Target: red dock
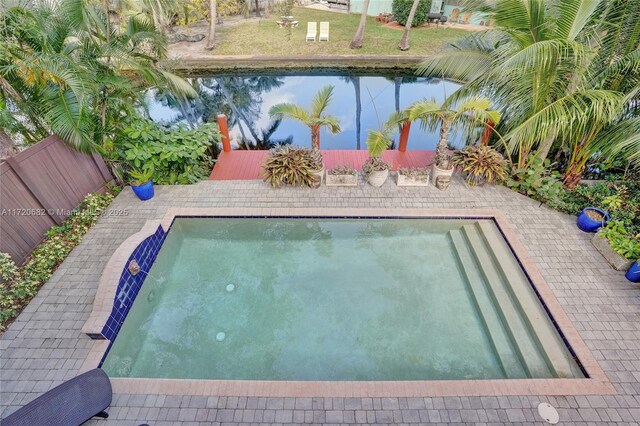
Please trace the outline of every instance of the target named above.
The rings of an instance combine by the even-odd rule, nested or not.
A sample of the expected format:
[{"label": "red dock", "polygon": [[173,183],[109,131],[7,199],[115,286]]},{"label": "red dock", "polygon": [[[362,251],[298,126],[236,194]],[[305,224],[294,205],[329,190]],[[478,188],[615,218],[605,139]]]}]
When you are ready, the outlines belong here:
[{"label": "red dock", "polygon": [[[228,152],[221,152],[210,176],[209,180],[250,180],[261,179],[260,172],[260,164],[269,151],[232,150]],[[432,163],[435,156],[435,151],[409,151],[403,152],[396,150],[388,150],[383,153],[383,160],[393,163],[393,169],[409,167],[423,167]],[[322,150],[325,168],[329,169],[336,166],[348,164],[360,171],[368,156],[368,152],[364,150]]]}]

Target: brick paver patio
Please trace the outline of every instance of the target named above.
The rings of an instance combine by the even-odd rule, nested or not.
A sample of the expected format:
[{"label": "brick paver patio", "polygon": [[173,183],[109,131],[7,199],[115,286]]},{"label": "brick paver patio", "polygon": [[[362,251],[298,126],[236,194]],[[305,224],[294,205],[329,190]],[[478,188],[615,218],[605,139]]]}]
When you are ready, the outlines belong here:
[{"label": "brick paver patio", "polygon": [[[617,394],[601,396],[554,397],[542,396],[411,398],[274,398],[200,396],[115,395],[107,424],[135,425],[143,423],[154,425],[183,424],[262,424],[317,423],[336,424],[369,423],[541,423],[536,408],[539,402],[548,402],[557,407],[563,422],[600,424],[604,422],[640,423],[640,289],[625,280],[623,274],[612,270],[589,242],[590,237],[575,228],[575,218],[555,212],[503,187],[470,189],[458,182],[443,193],[434,188],[402,189],[389,182],[381,189],[364,186],[356,188],[286,189],[272,190],[260,181],[208,181],[192,186],[158,187],[153,201],[141,202],[126,188],[111,205],[113,214],[100,220],[3,336],[1,340],[0,400],[3,416],[59,383],[76,375],[88,354],[92,341],[80,331],[90,312],[102,269],[113,252],[124,239],[138,231],[147,219],[161,219],[169,207],[353,207],[498,208],[504,213],[588,347],[615,387]],[[97,420],[90,424],[101,425],[105,420]]]}]

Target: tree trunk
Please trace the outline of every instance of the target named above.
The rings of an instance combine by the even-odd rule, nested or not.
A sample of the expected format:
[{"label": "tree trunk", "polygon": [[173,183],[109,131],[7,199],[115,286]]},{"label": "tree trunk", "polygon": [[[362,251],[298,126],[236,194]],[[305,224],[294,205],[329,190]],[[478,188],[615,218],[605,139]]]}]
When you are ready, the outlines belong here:
[{"label": "tree trunk", "polygon": [[320,127],[317,125],[312,125],[311,128],[311,141],[312,149],[315,150],[319,150],[320,148]]},{"label": "tree trunk", "polygon": [[0,131],[0,160],[11,157],[15,155],[19,152],[13,141],[10,136],[5,133],[1,128]]},{"label": "tree trunk", "polygon": [[362,47],[365,27],[366,22],[367,18],[367,13],[370,1],[371,0],[364,0],[363,5],[363,9],[362,11],[359,25],[355,35],[350,45],[350,49],[358,49]]},{"label": "tree trunk", "polygon": [[[396,113],[400,113],[400,94],[402,79],[402,77],[395,77],[394,80],[394,89],[395,105],[395,109]],[[403,131],[402,130],[402,124],[399,123],[398,126],[399,132]]]},{"label": "tree trunk", "polygon": [[361,100],[361,96],[360,77],[354,77],[352,81],[354,86],[356,101],[356,145],[357,143],[356,149],[359,150],[361,149],[361,117],[362,109]]},{"label": "tree trunk", "polygon": [[555,141],[555,136],[553,135],[548,135],[542,143],[539,151],[538,156],[544,162],[548,155],[552,146]]},{"label": "tree trunk", "polygon": [[448,146],[449,137],[450,129],[450,123],[447,119],[443,119],[440,131],[440,138],[437,146],[435,162],[437,167],[444,169],[450,169],[450,164],[449,166],[450,156]]},{"label": "tree trunk", "polygon": [[255,0],[256,16],[256,17],[260,17],[261,15],[260,16],[259,0]]},{"label": "tree trunk", "polygon": [[414,0],[409,14],[401,40],[399,46],[399,50],[404,51],[409,50],[410,46],[409,45],[409,32],[411,28],[415,15],[417,8],[419,4],[420,0]]},{"label": "tree trunk", "polygon": [[215,35],[217,16],[217,0],[210,0],[210,14],[209,31],[207,43],[205,48],[208,50],[214,49],[215,45]]}]

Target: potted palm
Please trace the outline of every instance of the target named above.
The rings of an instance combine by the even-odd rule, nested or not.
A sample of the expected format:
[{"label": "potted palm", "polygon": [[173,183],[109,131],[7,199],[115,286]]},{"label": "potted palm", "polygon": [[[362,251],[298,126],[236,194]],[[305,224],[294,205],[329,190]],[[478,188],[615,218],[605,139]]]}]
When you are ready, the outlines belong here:
[{"label": "potted palm", "polygon": [[139,199],[144,201],[153,198],[154,194],[154,189],[152,181],[153,171],[153,167],[148,167],[141,169],[134,169],[129,172],[131,178],[130,181],[131,187],[133,191]]},{"label": "potted palm", "polygon": [[363,166],[363,171],[369,184],[375,187],[381,187],[385,182],[393,164],[385,162],[382,158],[382,154],[392,143],[390,136],[390,126],[388,125],[382,130],[369,130],[366,143],[369,154],[369,158],[365,162]]},{"label": "potted palm", "polygon": [[326,186],[357,186],[358,181],[357,172],[354,168],[348,164],[343,166],[337,166],[327,170],[326,175]]},{"label": "potted palm", "polygon": [[341,131],[338,117],[324,114],[331,101],[334,87],[329,85],[322,88],[313,98],[310,112],[302,107],[291,103],[282,103],[272,106],[269,111],[270,117],[275,120],[281,120],[285,118],[296,120],[309,127],[311,132],[311,148],[316,151],[320,150],[320,131],[322,127],[328,128],[334,135]]},{"label": "potted palm", "polygon": [[497,181],[503,181],[507,179],[507,172],[508,164],[504,156],[494,149],[488,146],[480,145],[468,146],[461,150],[454,153],[452,160],[453,166],[459,168],[465,177],[466,182],[472,187],[486,183],[494,184]]},{"label": "potted palm", "polygon": [[410,121],[420,121],[422,127],[435,131],[439,126],[440,130],[439,140],[436,150],[436,156],[432,168],[431,180],[437,185],[439,178],[449,181],[454,171],[454,166],[452,162],[452,156],[449,149],[449,137],[451,132],[461,128],[469,133],[474,129],[480,126],[488,126],[492,129],[499,122],[501,117],[499,111],[490,109],[492,103],[486,98],[474,96],[461,102],[454,109],[449,98],[442,105],[433,100],[424,100],[414,103],[407,109],[406,114]]}]

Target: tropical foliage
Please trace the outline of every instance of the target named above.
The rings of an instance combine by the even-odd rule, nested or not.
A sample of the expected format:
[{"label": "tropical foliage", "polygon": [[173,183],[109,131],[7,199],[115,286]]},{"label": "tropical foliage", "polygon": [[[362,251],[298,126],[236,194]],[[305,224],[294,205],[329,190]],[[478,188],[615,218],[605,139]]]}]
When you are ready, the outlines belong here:
[{"label": "tropical foliage", "polygon": [[114,195],[108,194],[89,194],[84,200],[61,225],[55,226],[46,232],[45,240],[34,250],[23,266],[18,267],[7,253],[0,253],[0,330],[4,330],[8,324],[35,295],[39,289],[51,276],[58,266],[81,240],[83,236],[98,219],[112,201]]},{"label": "tropical foliage", "polygon": [[35,142],[55,132],[74,148],[87,152],[101,149],[112,140],[118,123],[122,117],[134,115],[146,88],[151,87],[169,89],[179,96],[191,96],[196,94],[186,81],[160,68],[157,61],[166,55],[166,41],[164,35],[157,30],[153,22],[142,15],[133,15],[116,24],[110,18],[100,4],[87,0],[63,0],[59,2],[19,3],[6,5],[0,18],[0,117],[14,116],[9,128],[19,131],[27,142]]},{"label": "tropical foliage", "polygon": [[622,155],[629,161],[640,163],[640,120],[638,116],[638,86],[640,82],[640,2],[620,0],[498,0],[484,3],[484,10],[495,21],[496,29],[470,35],[447,51],[429,58],[420,65],[418,73],[423,75],[452,78],[466,83],[456,96],[465,97],[475,93],[488,96],[502,111],[502,122],[497,129],[507,143],[507,153],[512,156],[517,169],[526,168],[536,157],[544,161],[550,154],[565,158],[564,184],[572,189],[578,184],[590,158],[596,154],[608,156]]},{"label": "tropical foliage", "polygon": [[474,186],[478,184],[499,182],[507,179],[508,173],[508,163],[501,153],[488,146],[477,145],[473,146],[468,146],[461,150],[454,153],[452,161],[453,165],[459,168],[464,175],[467,182],[470,186]]},{"label": "tropical foliage", "polygon": [[136,119],[118,133],[118,138],[120,142],[115,145],[110,155],[112,159],[113,170],[118,171],[121,178],[125,170],[131,168],[138,171],[151,170],[152,181],[157,184],[188,184],[197,182],[207,177],[213,166],[212,159],[218,156],[221,136],[216,126],[212,124],[204,124],[194,129],[181,125],[171,129],[167,129],[149,120]]},{"label": "tropical foliage", "polygon": [[301,107],[291,103],[282,103],[272,106],[269,111],[271,118],[275,120],[280,120],[287,118],[299,121],[310,128],[311,132],[311,145],[313,150],[320,150],[320,134],[321,128],[326,127],[331,133],[335,134],[341,131],[338,118],[324,113],[331,102],[334,86],[328,85],[319,90],[312,100],[310,112]]}]

